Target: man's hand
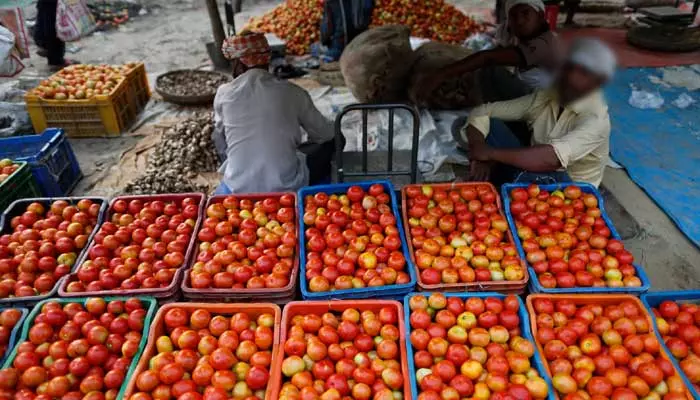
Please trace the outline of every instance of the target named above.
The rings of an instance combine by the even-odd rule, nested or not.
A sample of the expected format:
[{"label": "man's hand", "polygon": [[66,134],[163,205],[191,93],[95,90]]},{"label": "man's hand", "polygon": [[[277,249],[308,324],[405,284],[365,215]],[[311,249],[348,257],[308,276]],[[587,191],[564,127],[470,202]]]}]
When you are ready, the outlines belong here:
[{"label": "man's hand", "polygon": [[[438,89],[443,82],[443,77],[439,74],[427,74],[415,84],[418,89],[415,94],[420,93],[420,97],[423,99],[428,99],[432,97],[434,92]],[[414,103],[418,103],[418,99],[415,98],[411,99]]]},{"label": "man's hand", "polygon": [[471,125],[467,127],[467,136],[469,147],[468,152],[468,156],[470,161],[491,161],[490,159],[491,147],[487,144],[483,134],[476,129]]},{"label": "man's hand", "polygon": [[466,127],[466,134],[469,147],[468,150],[468,157],[470,164],[470,179],[474,181],[487,181],[489,178],[492,165],[490,155],[492,149],[487,143],[482,133],[472,126],[470,125]]},{"label": "man's hand", "polygon": [[478,161],[474,160],[470,160],[470,173],[469,178],[473,181],[487,181],[489,180],[492,164],[488,162]]},{"label": "man's hand", "polygon": [[470,142],[469,148],[468,155],[470,161],[484,161],[482,162],[490,161],[491,147],[483,141],[478,141],[474,142]]}]

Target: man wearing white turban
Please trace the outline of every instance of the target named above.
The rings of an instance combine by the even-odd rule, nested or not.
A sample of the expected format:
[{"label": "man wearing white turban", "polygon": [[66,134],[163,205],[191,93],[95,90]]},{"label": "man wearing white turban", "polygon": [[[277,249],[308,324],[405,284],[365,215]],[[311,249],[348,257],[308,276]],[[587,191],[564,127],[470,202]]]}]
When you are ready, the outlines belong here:
[{"label": "man wearing white turban", "polygon": [[[565,63],[552,89],[536,91],[532,94],[512,100],[487,104],[472,110],[468,123],[461,131],[462,139],[468,141],[472,179],[483,180],[491,176],[495,182],[551,180],[558,181],[583,181],[598,187],[602,179],[609,152],[610,123],[607,106],[603,98],[601,87],[612,78],[616,67],[616,58],[611,49],[597,39],[583,38],[573,43]],[[531,130],[532,135],[529,147],[523,147],[503,121],[525,121]]]},{"label": "man wearing white turban", "polygon": [[[250,33],[227,38],[223,44],[222,51],[225,57],[231,61],[234,80],[219,87],[214,102],[214,114],[215,128],[212,136],[218,152],[223,161],[220,171],[224,176],[216,194],[296,191],[303,186],[322,183],[330,179],[332,157],[335,152],[335,135],[332,122],[326,119],[315,106],[309,94],[297,85],[278,79],[267,70],[272,54],[264,34]],[[308,136],[308,142],[303,143],[302,127]]]}]

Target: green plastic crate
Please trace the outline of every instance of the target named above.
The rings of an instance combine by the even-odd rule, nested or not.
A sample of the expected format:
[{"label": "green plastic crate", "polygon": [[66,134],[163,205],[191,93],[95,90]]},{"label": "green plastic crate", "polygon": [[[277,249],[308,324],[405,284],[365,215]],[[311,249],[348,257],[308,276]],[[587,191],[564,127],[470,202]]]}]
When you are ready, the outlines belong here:
[{"label": "green plastic crate", "polygon": [[[156,299],[152,297],[130,296],[108,296],[103,298],[107,302],[114,300],[119,300],[126,301],[127,299],[136,297],[143,303],[146,309],[146,316],[144,322],[144,326],[138,351],[133,358],[124,378],[124,383],[129,381],[140,359],[144,349],[148,341],[148,334],[152,320],[156,313],[157,303]],[[13,349],[2,366],[3,369],[11,367],[17,355],[17,349],[18,345],[27,340],[30,328],[32,327],[35,319],[41,311],[42,306],[49,302],[55,302],[60,304],[77,303],[84,305],[89,298],[50,298],[37,303],[24,320],[20,338],[16,341]],[[117,400],[123,399],[123,392],[126,385],[123,384],[117,397]]]},{"label": "green plastic crate", "polygon": [[42,196],[38,189],[35,182],[30,168],[26,162],[20,161],[15,163],[21,166],[7,179],[0,184],[0,214],[13,202],[18,199],[40,197]]}]

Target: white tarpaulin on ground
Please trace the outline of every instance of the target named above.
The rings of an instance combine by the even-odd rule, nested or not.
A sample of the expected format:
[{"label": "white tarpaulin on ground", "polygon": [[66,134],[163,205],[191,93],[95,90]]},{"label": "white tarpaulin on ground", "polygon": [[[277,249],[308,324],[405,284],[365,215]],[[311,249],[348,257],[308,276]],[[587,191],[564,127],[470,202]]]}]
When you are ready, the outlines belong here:
[{"label": "white tarpaulin on ground", "polygon": [[[436,111],[422,110],[420,116],[418,165],[422,175],[428,178],[437,172],[444,163],[468,164],[467,158],[456,150],[456,143],[452,137],[451,128],[454,120],[467,114],[466,111]],[[319,87],[307,88],[316,106],[327,118],[334,120],[344,107],[358,102],[346,87],[339,87],[321,86]],[[389,124],[388,111],[369,112],[367,120],[368,146],[368,151],[384,151],[388,149]],[[402,110],[397,110],[394,117],[394,150],[410,150],[412,144],[413,126],[413,120],[409,112]],[[362,150],[362,113],[358,111],[347,114],[343,119],[342,131],[347,141],[345,151],[352,152]]]}]

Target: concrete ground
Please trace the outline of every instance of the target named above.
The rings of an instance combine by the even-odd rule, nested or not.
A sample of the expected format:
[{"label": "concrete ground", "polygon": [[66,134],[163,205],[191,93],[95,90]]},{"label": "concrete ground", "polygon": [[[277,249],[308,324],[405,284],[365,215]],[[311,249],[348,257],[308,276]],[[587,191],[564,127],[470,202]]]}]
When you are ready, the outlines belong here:
[{"label": "concrete ground", "polygon": [[[192,68],[206,63],[207,57],[204,45],[211,37],[208,18],[202,3],[197,0],[143,0],[150,13],[132,21],[115,31],[91,36],[77,43],[80,50],[69,56],[90,63],[122,63],[135,60],[145,60],[152,81],[155,75],[175,68]],[[625,171],[608,168],[602,187],[606,200],[606,207],[626,243],[649,276],[654,290],[700,288],[700,250],[686,239],[670,220],[642,190],[631,181]],[[117,139],[70,139],[87,179],[77,187],[75,195],[90,193],[96,177],[117,163],[123,153],[134,146],[139,138],[130,135]],[[239,27],[251,16],[265,11],[281,1],[261,0],[245,0],[243,13],[237,16],[236,22]],[[43,64],[43,59],[32,58],[24,76],[39,77],[48,75],[48,70]],[[475,0],[454,0],[462,8]],[[475,1],[486,4],[485,0]],[[377,162],[383,158],[378,155]]]},{"label": "concrete ground", "polygon": [[686,237],[646,193],[632,181],[624,170],[607,168],[602,185],[606,208],[626,245],[634,255],[637,263],[643,266],[650,279],[653,290],[690,289],[700,289],[700,249],[691,242]]}]

